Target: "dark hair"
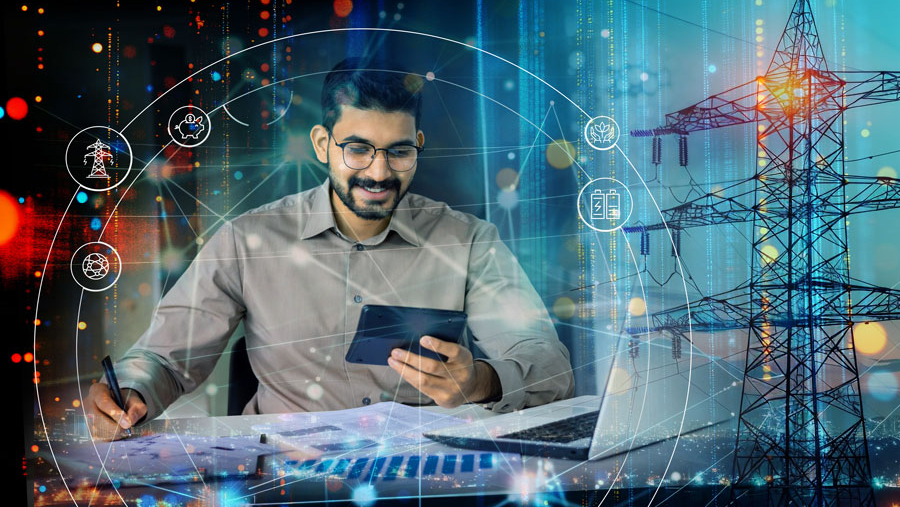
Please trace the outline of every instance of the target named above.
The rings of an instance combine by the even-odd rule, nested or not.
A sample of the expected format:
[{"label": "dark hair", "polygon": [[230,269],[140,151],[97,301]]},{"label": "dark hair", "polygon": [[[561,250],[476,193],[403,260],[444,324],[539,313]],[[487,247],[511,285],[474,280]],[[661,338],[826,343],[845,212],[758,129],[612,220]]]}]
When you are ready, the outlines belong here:
[{"label": "dark hair", "polygon": [[350,57],[340,62],[327,74],[323,85],[321,98],[322,114],[322,124],[330,131],[341,116],[340,106],[345,105],[363,109],[376,109],[388,112],[401,111],[411,114],[415,119],[415,127],[419,127],[421,112],[421,93],[424,83],[421,77],[410,73],[397,64],[377,65],[367,59],[356,57]]}]

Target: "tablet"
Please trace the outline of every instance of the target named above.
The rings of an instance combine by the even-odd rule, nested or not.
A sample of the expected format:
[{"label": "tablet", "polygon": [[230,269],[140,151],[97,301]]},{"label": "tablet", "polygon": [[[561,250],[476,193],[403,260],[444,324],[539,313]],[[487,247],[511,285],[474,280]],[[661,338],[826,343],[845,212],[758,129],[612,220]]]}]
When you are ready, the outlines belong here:
[{"label": "tablet", "polygon": [[350,363],[388,366],[387,360],[394,348],[409,350],[422,356],[446,362],[447,357],[420,346],[419,339],[426,334],[447,341],[458,343],[466,325],[467,316],[464,312],[458,311],[397,306],[365,305],[362,309],[356,333],[344,358]]}]

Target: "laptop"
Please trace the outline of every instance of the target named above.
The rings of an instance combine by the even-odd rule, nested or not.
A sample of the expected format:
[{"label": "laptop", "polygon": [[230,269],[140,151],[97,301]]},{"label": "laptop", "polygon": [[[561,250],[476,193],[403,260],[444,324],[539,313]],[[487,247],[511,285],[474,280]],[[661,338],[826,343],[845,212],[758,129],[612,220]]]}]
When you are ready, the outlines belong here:
[{"label": "laptop", "polygon": [[[684,375],[671,377],[658,368],[651,368],[666,380],[668,389],[658,389],[661,385],[645,376],[642,384],[623,391],[611,367],[601,395],[587,395],[503,414],[422,434],[433,441],[460,448],[579,460],[598,460],[620,455],[707,429],[734,420],[737,405],[733,406],[739,399],[740,388],[726,368],[708,363],[694,366],[689,401],[683,397],[690,377]],[[717,413],[710,414],[710,399],[717,405]],[[705,382],[715,377],[715,381],[709,385],[698,385],[698,380]],[[642,398],[644,387],[650,387],[648,398]],[[716,386],[733,386],[724,393]],[[717,391],[719,395],[712,398],[707,394]],[[713,414],[717,421],[709,420]],[[673,367],[671,360],[666,366]]]}]

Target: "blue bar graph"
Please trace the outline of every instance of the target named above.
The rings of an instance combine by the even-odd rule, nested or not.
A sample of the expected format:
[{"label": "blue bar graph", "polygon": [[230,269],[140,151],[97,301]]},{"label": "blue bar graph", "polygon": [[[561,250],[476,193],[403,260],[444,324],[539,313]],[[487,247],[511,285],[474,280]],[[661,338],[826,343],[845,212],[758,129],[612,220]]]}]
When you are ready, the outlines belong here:
[{"label": "blue bar graph", "polygon": [[408,478],[414,478],[417,474],[420,461],[420,457],[416,455],[415,456],[411,456],[407,462],[406,470],[404,475]]},{"label": "blue bar graph", "polygon": [[383,478],[384,481],[389,481],[395,479],[400,469],[404,457],[402,455],[392,457],[388,465],[388,467]]},{"label": "blue bar graph", "polygon": [[462,458],[460,473],[473,472],[474,468],[474,459],[475,455],[471,454],[463,455]]},{"label": "blue bar graph", "polygon": [[355,479],[359,477],[368,462],[368,458],[359,458],[354,464],[349,473],[346,479]]},{"label": "blue bar graph", "polygon": [[422,474],[423,475],[431,475],[436,472],[439,458],[438,456],[433,455],[427,457]]},{"label": "blue bar graph", "polygon": [[442,474],[453,474],[455,471],[456,455],[448,455],[445,456],[442,468]]}]

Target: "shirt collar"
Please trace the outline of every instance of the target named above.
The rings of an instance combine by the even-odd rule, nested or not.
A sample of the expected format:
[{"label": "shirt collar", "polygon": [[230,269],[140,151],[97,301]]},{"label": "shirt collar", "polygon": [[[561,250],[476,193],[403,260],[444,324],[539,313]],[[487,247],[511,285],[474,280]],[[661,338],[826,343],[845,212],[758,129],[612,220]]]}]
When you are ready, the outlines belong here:
[{"label": "shirt collar", "polygon": [[[311,204],[303,231],[300,238],[306,240],[333,228],[337,233],[338,229],[335,222],[330,199],[330,180],[326,178],[325,182],[314,190],[311,196]],[[414,246],[420,247],[421,243],[415,230],[414,222],[409,202],[409,195],[407,191],[394,210],[387,231],[393,230],[404,240]]]}]

